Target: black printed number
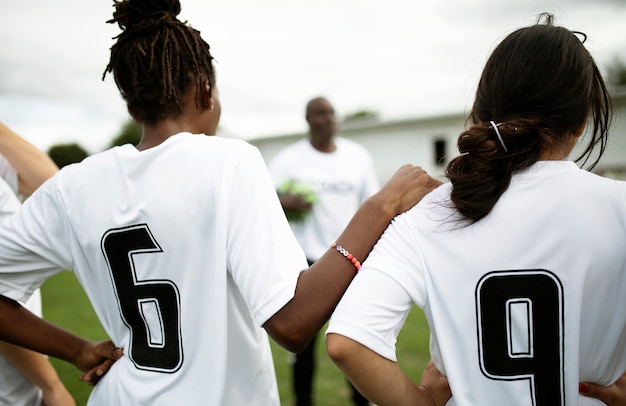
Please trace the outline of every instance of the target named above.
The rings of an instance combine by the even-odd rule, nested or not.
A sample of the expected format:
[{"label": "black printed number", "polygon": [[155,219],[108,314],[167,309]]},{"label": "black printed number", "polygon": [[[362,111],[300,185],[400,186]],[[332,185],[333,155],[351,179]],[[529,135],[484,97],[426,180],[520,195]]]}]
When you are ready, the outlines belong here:
[{"label": "black printed number", "polygon": [[527,271],[493,272],[486,275],[479,281],[476,289],[479,347],[479,360],[483,374],[492,380],[528,380],[534,406],[565,405],[563,366],[563,302],[561,281],[553,274],[543,270]]},{"label": "black printed number", "polygon": [[179,293],[175,284],[169,280],[137,280],[133,255],[162,252],[147,225],[143,224],[109,231],[102,238],[102,249],[109,266],[123,321],[131,331],[130,349],[125,350],[137,368],[160,372],[174,372],[180,368],[183,357],[180,332],[180,314]]}]

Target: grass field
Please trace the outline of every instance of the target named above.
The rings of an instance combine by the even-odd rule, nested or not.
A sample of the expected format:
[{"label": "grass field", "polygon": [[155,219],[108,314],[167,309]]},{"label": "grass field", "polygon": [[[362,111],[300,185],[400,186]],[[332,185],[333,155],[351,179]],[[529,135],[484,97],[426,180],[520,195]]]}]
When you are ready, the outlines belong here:
[{"label": "grass field", "polygon": [[[60,325],[77,334],[90,339],[99,340],[107,338],[85,294],[72,273],[62,272],[46,282],[42,288],[44,315],[46,319]],[[419,380],[429,357],[428,348],[429,330],[422,312],[418,309],[414,309],[409,316],[406,324],[398,339],[397,348],[401,366],[413,380]],[[326,355],[323,339],[318,339],[317,344],[318,369],[315,378],[315,398],[317,406],[351,406],[349,389],[343,376]],[[290,386],[291,372],[287,352],[272,342],[276,372],[282,405],[288,406],[293,404],[293,397]],[[61,378],[75,398],[78,406],[85,405],[91,390],[89,386],[78,381],[80,373],[76,368],[62,361],[51,359]]]}]

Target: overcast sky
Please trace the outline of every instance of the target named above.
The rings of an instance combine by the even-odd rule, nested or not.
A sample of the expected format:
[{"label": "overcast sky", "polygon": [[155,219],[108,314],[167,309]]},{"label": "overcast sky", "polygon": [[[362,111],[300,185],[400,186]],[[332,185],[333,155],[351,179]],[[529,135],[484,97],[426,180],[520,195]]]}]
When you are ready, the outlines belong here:
[{"label": "overcast sky", "polygon": [[[223,109],[220,131],[225,135],[244,138],[305,131],[304,106],[310,98],[322,94],[331,100],[340,116],[364,109],[377,111],[384,121],[466,111],[473,101],[473,93],[486,58],[500,40],[514,29],[534,23],[537,14],[545,10],[555,15],[557,24],[586,33],[589,37],[586,45],[603,71],[617,58],[626,61],[626,0],[451,0],[445,1],[389,0],[183,0],[181,17],[202,33],[217,61],[217,77]],[[129,117],[111,76],[101,80],[118,27],[104,22],[112,16],[112,0],[0,0],[0,119],[44,150],[55,143],[77,142],[92,153],[104,149]]]}]

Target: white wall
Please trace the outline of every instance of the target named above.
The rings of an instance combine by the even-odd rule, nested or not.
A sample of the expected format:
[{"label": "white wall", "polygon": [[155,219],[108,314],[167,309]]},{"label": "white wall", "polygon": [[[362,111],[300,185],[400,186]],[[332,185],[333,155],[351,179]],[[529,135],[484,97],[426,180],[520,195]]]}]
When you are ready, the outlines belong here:
[{"label": "white wall", "polygon": [[[458,152],[456,144],[459,135],[465,127],[466,114],[455,114],[384,122],[368,121],[349,123],[339,129],[339,135],[351,139],[364,145],[372,155],[375,163],[379,181],[382,185],[402,164],[409,163],[421,166],[433,176],[441,177],[449,158],[455,156]],[[626,86],[613,91],[614,116],[606,151],[600,162],[594,171],[607,176],[626,179]],[[258,147],[267,163],[285,146],[307,136],[304,132],[249,140],[250,143]],[[448,158],[442,165],[435,162],[435,144],[437,140],[445,140],[445,153]]]},{"label": "white wall", "polygon": [[[456,155],[456,140],[464,125],[465,116],[459,114],[455,115],[396,121],[352,123],[339,129],[339,135],[357,142],[366,147],[373,157],[380,184],[385,183],[401,165],[409,163],[421,166],[434,176],[442,174],[444,165],[438,165],[435,161],[435,141],[444,139],[446,147],[446,155]],[[259,148],[267,163],[285,146],[307,136],[304,132],[280,136],[254,139],[248,141]]]}]

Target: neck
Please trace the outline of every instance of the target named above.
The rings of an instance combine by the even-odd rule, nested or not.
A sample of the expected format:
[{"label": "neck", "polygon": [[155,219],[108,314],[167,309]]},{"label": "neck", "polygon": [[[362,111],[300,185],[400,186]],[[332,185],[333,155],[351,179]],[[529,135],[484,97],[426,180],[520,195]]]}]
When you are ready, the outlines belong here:
[{"label": "neck", "polygon": [[309,140],[312,146],[317,150],[321,152],[328,153],[334,152],[336,149],[336,145],[334,141],[334,136],[327,139],[322,139],[311,136]]},{"label": "neck", "polygon": [[566,134],[562,137],[560,142],[542,150],[539,160],[567,160],[570,154],[575,147],[578,140],[584,129],[584,125],[574,132],[570,132]]},{"label": "neck", "polygon": [[554,161],[563,160],[567,160],[567,159],[573,148],[573,144],[572,146],[564,146],[559,148],[555,148],[547,150],[543,150],[540,155],[539,160],[545,161],[556,160]]},{"label": "neck", "polygon": [[198,129],[191,125],[184,119],[179,118],[177,119],[166,119],[161,121],[154,125],[143,124],[143,130],[142,137],[136,148],[139,150],[145,150],[159,145],[172,136],[182,132],[201,133]]}]

